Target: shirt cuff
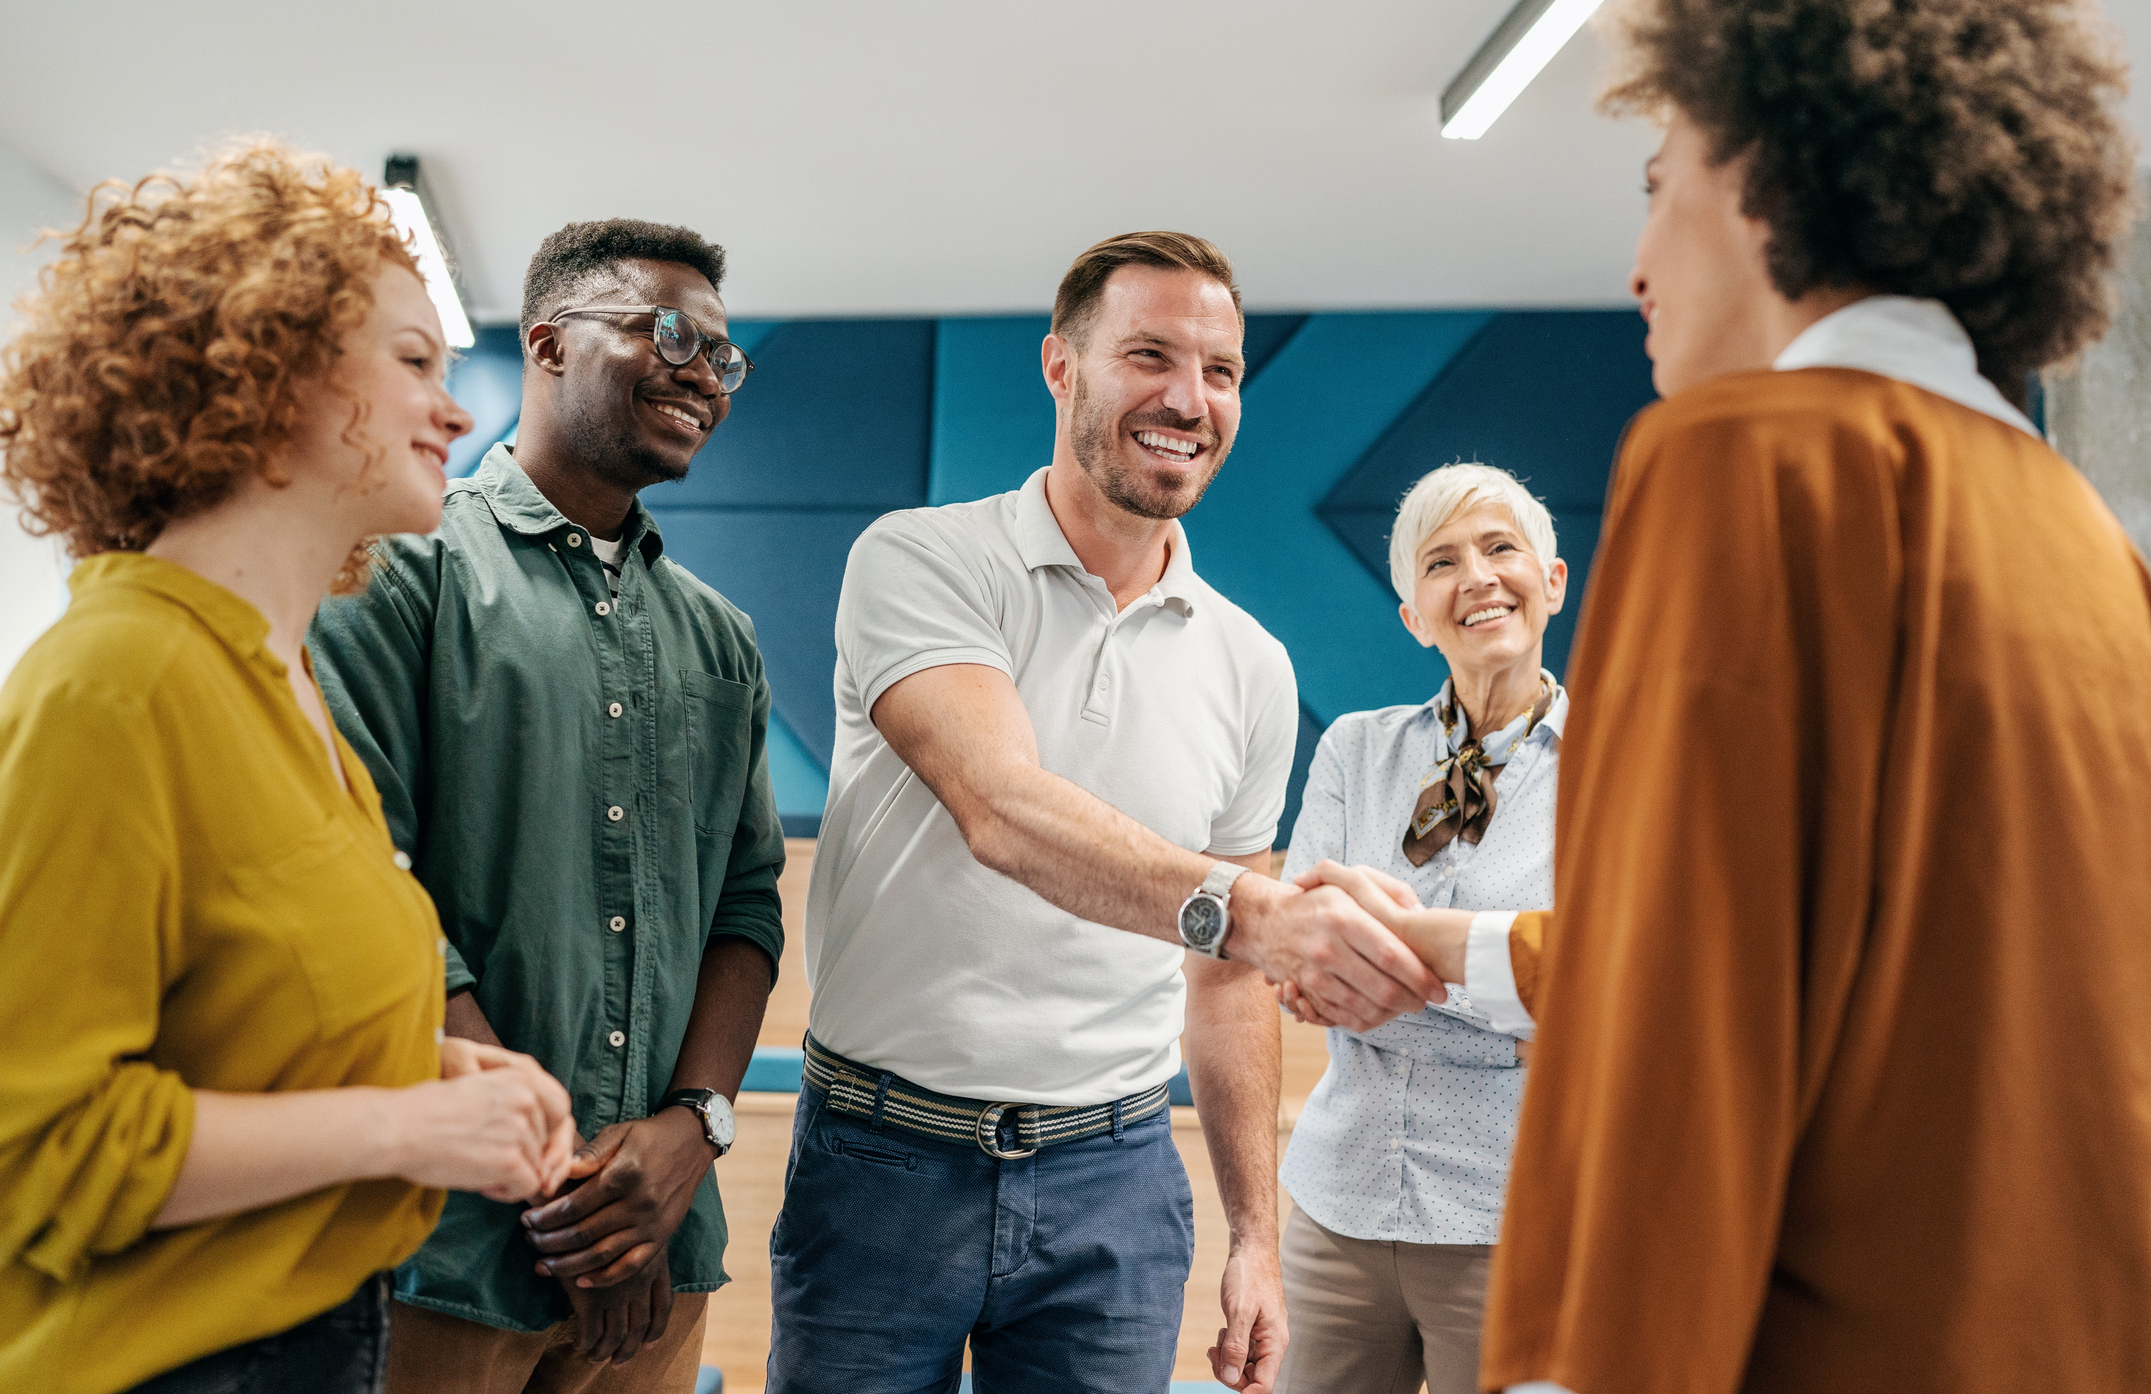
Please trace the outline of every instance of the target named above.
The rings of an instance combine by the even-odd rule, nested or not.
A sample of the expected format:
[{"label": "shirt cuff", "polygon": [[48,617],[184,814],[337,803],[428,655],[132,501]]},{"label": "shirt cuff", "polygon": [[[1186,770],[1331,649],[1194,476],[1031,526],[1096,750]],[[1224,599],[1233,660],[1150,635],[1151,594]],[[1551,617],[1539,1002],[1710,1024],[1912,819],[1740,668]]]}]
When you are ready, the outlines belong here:
[{"label": "shirt cuff", "polygon": [[1486,1014],[1494,1031],[1528,1038],[1536,1023],[1523,1005],[1517,988],[1509,945],[1509,934],[1518,912],[1488,911],[1474,914],[1467,937],[1465,990],[1475,1008]]}]

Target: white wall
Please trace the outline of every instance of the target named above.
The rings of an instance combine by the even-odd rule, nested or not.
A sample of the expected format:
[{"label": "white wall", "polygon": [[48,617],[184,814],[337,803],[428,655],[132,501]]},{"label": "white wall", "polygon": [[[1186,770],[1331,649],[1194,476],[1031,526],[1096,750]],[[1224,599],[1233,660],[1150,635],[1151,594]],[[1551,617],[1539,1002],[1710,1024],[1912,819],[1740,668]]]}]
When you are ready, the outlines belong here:
[{"label": "white wall", "polygon": [[[11,147],[0,143],[0,304],[9,307],[0,317],[0,338],[12,329],[14,301],[34,288],[37,270],[52,250],[51,244],[24,251],[44,227],[72,226],[80,218],[80,201],[67,188],[32,165]],[[0,506],[0,677],[11,669],[23,650],[60,614],[66,602],[65,563],[59,548],[51,540],[32,538],[20,528],[14,508]]]}]

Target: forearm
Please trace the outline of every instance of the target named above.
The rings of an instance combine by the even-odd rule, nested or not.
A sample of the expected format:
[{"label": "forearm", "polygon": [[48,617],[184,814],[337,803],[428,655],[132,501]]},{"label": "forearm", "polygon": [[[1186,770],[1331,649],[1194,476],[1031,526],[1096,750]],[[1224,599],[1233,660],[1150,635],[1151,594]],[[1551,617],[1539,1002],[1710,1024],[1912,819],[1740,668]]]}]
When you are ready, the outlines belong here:
[{"label": "forearm", "polygon": [[1193,1094],[1203,1125],[1204,1138],[1235,1247],[1251,1245],[1274,1252],[1277,1241],[1277,1137],[1281,1071],[1280,1017],[1265,981],[1252,970],[1190,958],[1189,1011],[1184,1046]]},{"label": "forearm", "polygon": [[483,1011],[476,1002],[474,991],[466,989],[450,994],[447,999],[444,1019],[444,1034],[495,1046],[504,1045],[491,1026]]},{"label": "forearm", "polygon": [[709,940],[698,972],[695,1001],[668,1089],[710,1088],[730,1099],[735,1098],[752,1056],[775,977],[768,954],[750,940],[726,934]]},{"label": "forearm", "polygon": [[187,1153],[173,1189],[150,1228],[167,1229],[263,1207],[329,1187],[396,1173],[400,1141],[392,1090],[355,1087],[267,1094],[241,1094],[194,1090],[195,1121]]},{"label": "forearm", "polygon": [[1184,850],[1067,780],[1035,766],[1017,766],[978,790],[980,795],[958,820],[973,855],[983,864],[1023,884],[1054,905],[1080,918],[1178,944],[1177,915],[1181,904],[1203,880],[1215,858]]},{"label": "forearm", "polygon": [[1453,909],[1422,909],[1402,914],[1392,926],[1403,943],[1445,982],[1463,984],[1466,980],[1465,953],[1473,912]]}]

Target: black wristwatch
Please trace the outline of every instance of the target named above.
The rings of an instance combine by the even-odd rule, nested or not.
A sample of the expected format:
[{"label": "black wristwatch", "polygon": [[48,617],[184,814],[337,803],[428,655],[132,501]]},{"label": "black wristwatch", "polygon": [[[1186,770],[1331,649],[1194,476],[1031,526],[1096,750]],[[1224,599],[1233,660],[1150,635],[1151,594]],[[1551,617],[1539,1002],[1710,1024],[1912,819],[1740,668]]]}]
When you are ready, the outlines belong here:
[{"label": "black wristwatch", "polygon": [[688,1088],[673,1091],[664,1097],[653,1112],[676,1106],[688,1108],[699,1117],[706,1141],[722,1156],[729,1152],[736,1137],[736,1125],[732,1107],[723,1095],[712,1089]]}]

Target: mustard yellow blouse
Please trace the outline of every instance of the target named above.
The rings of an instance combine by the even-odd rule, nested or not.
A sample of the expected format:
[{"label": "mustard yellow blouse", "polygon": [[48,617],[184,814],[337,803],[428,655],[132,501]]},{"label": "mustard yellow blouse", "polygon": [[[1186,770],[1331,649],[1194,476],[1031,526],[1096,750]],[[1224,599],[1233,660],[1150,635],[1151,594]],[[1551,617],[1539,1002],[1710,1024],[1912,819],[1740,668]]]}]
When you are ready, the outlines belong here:
[{"label": "mustard yellow blouse", "polygon": [[366,767],[338,737],[347,792],[265,643],[268,622],[248,603],[185,569],[144,555],[108,553],[76,568],[71,608],[0,686],[0,1074],[0,1389],[106,1394],[210,1352],[287,1328],[342,1302],[367,1275],[412,1254],[437,1220],[444,1194],[389,1179],[337,1187],[235,1217],[150,1233],[189,1147],[193,1088],[255,1092],[411,1084],[438,1077],[444,942],[430,901],[392,848]]}]

